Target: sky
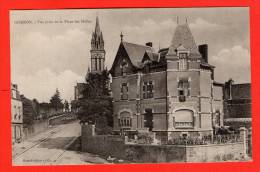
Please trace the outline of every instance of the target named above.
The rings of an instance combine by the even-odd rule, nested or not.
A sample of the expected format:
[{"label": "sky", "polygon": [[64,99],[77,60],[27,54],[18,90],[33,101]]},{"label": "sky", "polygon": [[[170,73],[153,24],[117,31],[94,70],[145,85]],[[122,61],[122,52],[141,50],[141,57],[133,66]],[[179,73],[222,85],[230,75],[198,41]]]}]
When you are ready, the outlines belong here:
[{"label": "sky", "polygon": [[188,23],[197,45],[208,43],[209,49],[209,63],[215,66],[215,80],[219,82],[224,82],[231,78],[237,83],[242,83],[251,82],[250,70],[250,44],[249,21],[249,9],[245,7],[241,8],[235,7],[230,8],[164,8],[130,9],[104,9],[46,10],[14,10],[10,12],[11,68],[11,82],[17,84],[20,93],[31,99],[35,98],[40,102],[45,101],[47,103],[57,88],[61,93],[61,99],[70,101],[74,99],[74,85],[78,82],[83,82],[88,68],[90,65],[90,44],[92,32],[94,31],[96,15],[98,16],[105,43],[106,57],[105,63],[108,69],[111,67],[120,43],[120,34],[122,31],[124,41],[140,44],[144,44],[147,42],[153,42],[154,49],[169,47],[173,36],[174,30],[177,24],[177,15],[179,23],[183,23],[187,20]]}]

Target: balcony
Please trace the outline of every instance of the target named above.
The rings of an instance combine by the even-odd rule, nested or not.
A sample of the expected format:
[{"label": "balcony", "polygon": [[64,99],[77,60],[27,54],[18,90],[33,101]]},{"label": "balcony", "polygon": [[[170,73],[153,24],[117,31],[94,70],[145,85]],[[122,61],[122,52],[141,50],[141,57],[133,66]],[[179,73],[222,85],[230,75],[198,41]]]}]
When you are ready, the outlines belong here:
[{"label": "balcony", "polygon": [[186,97],[184,95],[180,95],[179,98],[180,103],[181,102],[185,102],[186,101]]}]

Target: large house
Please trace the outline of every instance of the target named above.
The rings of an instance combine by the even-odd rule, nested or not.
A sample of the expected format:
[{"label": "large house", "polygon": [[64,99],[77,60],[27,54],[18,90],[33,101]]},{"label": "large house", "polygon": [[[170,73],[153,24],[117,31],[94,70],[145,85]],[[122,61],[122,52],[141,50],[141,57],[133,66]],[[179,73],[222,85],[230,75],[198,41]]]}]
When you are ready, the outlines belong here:
[{"label": "large house", "polygon": [[122,38],[110,72],[112,76],[112,83],[111,87],[113,96],[114,130],[127,132],[146,131],[154,132],[157,137],[165,137],[168,139],[180,137],[194,137],[213,134],[213,127],[223,125],[223,84],[219,83],[214,80],[214,69],[216,68],[208,63],[208,48],[207,44],[197,46],[187,22],[184,24],[178,24],[169,47],[161,49],[157,52],[152,46],[151,41],[145,45],[141,45],[125,42]]},{"label": "large house", "polygon": [[21,142],[23,137],[23,106],[20,95],[18,90],[18,86],[15,84],[11,84],[11,114],[12,138],[12,142],[13,144]]}]

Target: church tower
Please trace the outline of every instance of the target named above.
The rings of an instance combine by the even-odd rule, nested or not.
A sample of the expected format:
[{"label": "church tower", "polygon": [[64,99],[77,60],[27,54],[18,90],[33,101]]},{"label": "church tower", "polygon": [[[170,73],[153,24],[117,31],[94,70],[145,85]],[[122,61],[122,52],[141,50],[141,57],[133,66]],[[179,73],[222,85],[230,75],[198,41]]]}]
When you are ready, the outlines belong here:
[{"label": "church tower", "polygon": [[96,21],[95,30],[92,34],[91,44],[91,48],[90,52],[91,56],[91,73],[101,73],[105,69],[104,65],[105,59],[105,53],[106,53],[104,49],[104,42],[102,32],[100,28],[99,21],[98,17],[96,17]]}]

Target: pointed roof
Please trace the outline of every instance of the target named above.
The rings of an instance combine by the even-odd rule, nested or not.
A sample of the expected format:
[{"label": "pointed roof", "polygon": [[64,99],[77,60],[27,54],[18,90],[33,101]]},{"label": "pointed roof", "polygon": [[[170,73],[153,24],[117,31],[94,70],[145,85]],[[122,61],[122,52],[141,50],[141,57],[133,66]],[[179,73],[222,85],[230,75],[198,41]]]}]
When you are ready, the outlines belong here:
[{"label": "pointed roof", "polygon": [[154,48],[153,48],[149,46],[140,45],[126,42],[122,42],[122,44],[124,47],[131,61],[134,66],[139,68],[142,67],[142,59],[145,53],[147,52],[149,52],[147,53],[152,52],[150,53],[155,52]]},{"label": "pointed roof", "polygon": [[95,34],[100,35],[101,33],[99,22],[99,19],[97,15],[96,19],[95,32]]},{"label": "pointed roof", "polygon": [[92,34],[92,42],[94,42],[97,41],[95,42],[102,41],[103,43],[103,35],[101,29],[100,30],[99,19],[97,15],[96,20],[95,30]]},{"label": "pointed roof", "polygon": [[171,44],[169,48],[169,50],[168,54],[171,55],[175,54],[177,52],[175,51],[178,47],[183,46],[186,50],[190,51],[190,54],[200,55],[199,51],[198,50],[197,46],[194,39],[189,27],[187,23],[183,24],[179,24],[176,28],[175,31]]},{"label": "pointed roof", "polygon": [[92,49],[104,49],[104,41],[102,32],[100,28],[98,15],[96,18],[96,22],[95,29],[92,33],[91,44]]}]

